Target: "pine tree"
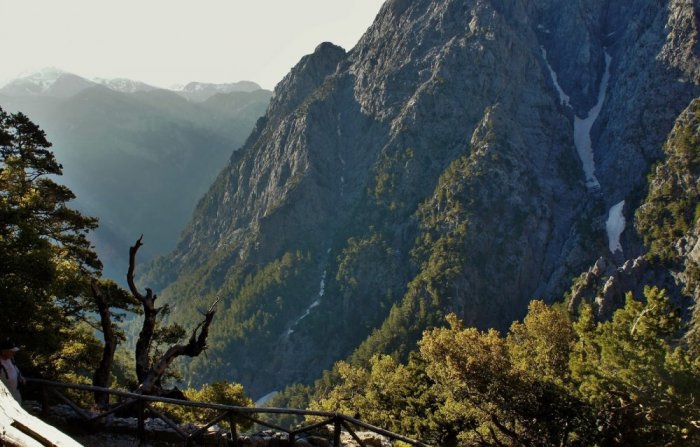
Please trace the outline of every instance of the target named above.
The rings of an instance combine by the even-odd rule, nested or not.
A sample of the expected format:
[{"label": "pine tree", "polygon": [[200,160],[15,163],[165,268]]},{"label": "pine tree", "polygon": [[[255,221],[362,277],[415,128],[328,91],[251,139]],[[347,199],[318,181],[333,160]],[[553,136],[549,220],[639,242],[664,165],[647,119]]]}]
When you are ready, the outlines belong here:
[{"label": "pine tree", "polygon": [[83,315],[87,309],[84,297],[91,279],[99,274],[101,264],[85,235],[97,226],[97,219],[85,216],[67,205],[75,197],[70,189],[53,180],[62,173],[62,168],[50,150],[51,145],[42,130],[21,113],[9,114],[0,109],[0,309],[0,326],[4,335],[14,337],[17,342],[23,345],[36,363],[43,363],[47,372],[51,367],[46,359],[60,351],[66,336],[64,328],[73,326],[70,322]]},{"label": "pine tree", "polygon": [[696,445],[700,438],[698,415],[700,411],[697,396],[700,384],[696,361],[678,340],[684,329],[684,323],[679,314],[671,305],[665,291],[654,288],[645,288],[646,302],[636,300],[628,293],[625,307],[616,311],[611,321],[593,325],[590,309],[586,309],[576,326],[578,340],[571,355],[571,369],[573,380],[577,383],[581,397],[589,402],[596,408],[601,431],[608,436],[607,445]]}]

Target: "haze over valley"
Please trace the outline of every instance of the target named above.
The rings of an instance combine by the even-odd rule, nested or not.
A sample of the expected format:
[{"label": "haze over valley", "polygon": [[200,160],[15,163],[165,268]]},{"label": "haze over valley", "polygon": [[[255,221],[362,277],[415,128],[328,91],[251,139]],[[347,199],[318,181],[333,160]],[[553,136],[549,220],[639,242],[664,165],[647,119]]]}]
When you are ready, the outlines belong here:
[{"label": "haze over valley", "polygon": [[272,93],[251,82],[220,84],[190,83],[178,90],[165,90],[136,81],[122,79],[93,81],[55,69],[47,69],[10,82],[0,89],[0,103],[7,112],[24,112],[44,129],[64,170],[62,180],[77,196],[73,205],[88,215],[100,217],[100,226],[92,238],[105,266],[105,274],[123,283],[128,262],[128,248],[142,233],[147,242],[142,254],[145,261],[171,250],[197,203],[234,150],[241,146],[256,121],[266,109]]}]

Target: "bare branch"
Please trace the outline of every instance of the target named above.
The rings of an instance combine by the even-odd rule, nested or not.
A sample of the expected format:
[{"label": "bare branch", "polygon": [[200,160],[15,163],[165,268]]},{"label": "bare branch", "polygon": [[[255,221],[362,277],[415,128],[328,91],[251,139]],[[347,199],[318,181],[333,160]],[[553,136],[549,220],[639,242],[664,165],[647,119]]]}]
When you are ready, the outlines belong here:
[{"label": "bare branch", "polygon": [[219,300],[218,298],[210,307],[208,312],[204,316],[204,320],[195,327],[187,344],[177,344],[170,347],[153,366],[148,372],[144,380],[141,382],[140,391],[145,394],[151,393],[155,385],[176,358],[183,355],[191,357],[195,357],[202,353],[207,347],[206,343],[208,335],[209,327],[216,312],[215,307]]},{"label": "bare branch", "polygon": [[137,378],[140,384],[140,391],[145,394],[151,394],[157,388],[161,378],[173,361],[178,357],[184,355],[191,357],[197,356],[207,348],[206,342],[210,325],[213,319],[219,298],[211,305],[203,320],[194,329],[187,344],[177,344],[170,347],[155,364],[151,366],[149,357],[156,327],[158,314],[167,306],[156,308],[154,303],[157,297],[150,288],[146,288],[146,296],[139,292],[134,282],[135,260],[137,252],[142,245],[143,234],[129,250],[129,266],[127,276],[127,281],[132,295],[142,304],[144,313],[144,321],[136,345],[135,357]]},{"label": "bare branch", "polygon": [[127,282],[130,290],[133,296],[143,303],[144,297],[140,293],[137,288],[134,282],[135,258],[139,248],[143,245],[142,240],[144,235],[141,235],[134,245],[135,246],[130,247],[129,254],[129,265],[127,275]]}]

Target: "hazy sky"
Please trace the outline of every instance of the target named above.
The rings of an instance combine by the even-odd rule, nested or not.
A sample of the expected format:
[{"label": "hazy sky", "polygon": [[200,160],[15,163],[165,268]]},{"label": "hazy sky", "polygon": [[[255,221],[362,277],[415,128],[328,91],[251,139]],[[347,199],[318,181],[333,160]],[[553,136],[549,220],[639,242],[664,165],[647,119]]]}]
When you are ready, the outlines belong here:
[{"label": "hazy sky", "polygon": [[54,67],[89,78],[97,77],[108,78],[124,77],[164,87],[195,81],[218,83],[251,80],[270,90],[303,55],[310,53],[321,42],[330,41],[350,50],[372,22],[385,0],[60,0],[0,0],[0,43],[2,54],[0,66],[0,83],[45,67]]}]

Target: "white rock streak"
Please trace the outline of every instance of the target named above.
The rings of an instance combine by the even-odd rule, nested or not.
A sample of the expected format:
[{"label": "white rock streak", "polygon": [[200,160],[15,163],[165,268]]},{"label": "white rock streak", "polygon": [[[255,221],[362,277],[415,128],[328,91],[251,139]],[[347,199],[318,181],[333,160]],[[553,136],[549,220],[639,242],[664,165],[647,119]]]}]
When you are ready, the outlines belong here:
[{"label": "white rock streak", "polygon": [[270,392],[261,397],[256,401],[255,402],[255,407],[261,407],[266,406],[271,399],[276,396],[280,392],[275,390],[275,391]]},{"label": "white rock streak", "polygon": [[[574,143],[581,161],[586,181],[586,186],[590,189],[600,189],[600,184],[595,175],[595,164],[591,136],[591,130],[601,111],[606,97],[610,74],[611,56],[605,51],[605,70],[600,85],[595,106],[589,110],[585,118],[574,116]],[[621,201],[609,209],[606,225],[606,229],[611,253],[618,251],[622,252],[620,237],[625,228],[626,223],[623,213],[625,200]],[[541,46],[542,55],[550,74],[554,86],[557,91],[561,104],[570,108],[570,98],[563,90],[559,84],[557,74],[548,63],[546,50]]]},{"label": "white rock streak", "polygon": [[321,299],[325,293],[325,281],[327,272],[325,269],[321,277],[319,291],[317,299],[309,305],[309,306],[305,311],[292,325],[290,329],[288,329],[286,335],[288,336],[294,333],[294,328],[305,318],[309,315],[313,308],[318,307],[321,303]]},{"label": "white rock streak", "polygon": [[[338,112],[337,119],[337,134],[340,139],[342,137],[342,133],[340,125],[342,118],[342,114]],[[340,184],[339,188],[340,192],[340,196],[343,197],[344,195],[344,186],[345,180],[343,174],[340,177]],[[338,155],[341,165],[342,172],[344,173],[346,163],[342,156],[342,155],[339,149]]]},{"label": "white rock streak", "polygon": [[558,82],[558,78],[556,72],[552,68],[549,63],[547,59],[547,54],[545,48],[542,46],[540,46],[543,58],[546,64],[550,74],[554,86],[558,93],[560,100],[561,104],[567,107],[571,107],[570,102],[570,98],[563,90]]},{"label": "white rock streak", "polygon": [[[596,189],[600,188],[600,184],[595,175],[595,167],[594,156],[591,137],[591,130],[600,113],[605,100],[610,76],[610,67],[611,57],[606,51],[605,56],[605,70],[600,84],[597,98],[597,102],[593,108],[589,110],[585,118],[574,116],[574,141],[577,152],[581,160],[587,187],[590,189]],[[541,46],[542,55],[550,74],[554,86],[557,91],[561,104],[570,108],[570,98],[563,90],[558,81],[557,74],[548,63],[546,50]]]},{"label": "white rock streak", "polygon": [[319,290],[319,298],[324,296],[325,290],[325,280],[327,273],[327,272],[325,269],[324,271],[321,278]]},{"label": "white rock streak", "polygon": [[590,110],[585,118],[574,116],[574,140],[577,151],[582,162],[587,187],[591,189],[596,189],[601,187],[595,175],[595,169],[594,156],[590,132],[602,108],[605,98],[610,75],[609,71],[611,59],[610,55],[606,51],[605,56],[605,71],[600,84],[597,101],[596,105]]},{"label": "white rock streak", "polygon": [[614,253],[618,251],[622,252],[622,247],[620,241],[621,235],[625,228],[626,222],[623,212],[625,201],[623,200],[610,208],[606,222],[606,229],[608,237],[610,253]]}]

